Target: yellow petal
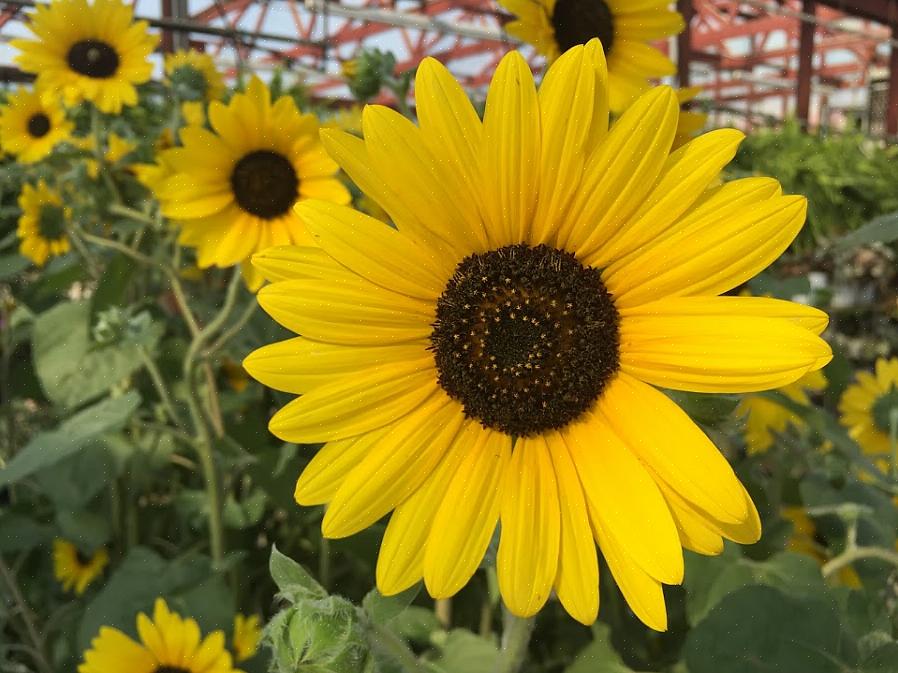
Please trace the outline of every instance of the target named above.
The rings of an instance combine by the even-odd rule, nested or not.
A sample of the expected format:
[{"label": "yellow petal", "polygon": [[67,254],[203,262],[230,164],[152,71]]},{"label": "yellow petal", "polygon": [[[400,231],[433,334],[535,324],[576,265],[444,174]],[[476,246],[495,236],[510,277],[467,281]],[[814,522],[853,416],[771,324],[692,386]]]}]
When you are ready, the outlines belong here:
[{"label": "yellow petal", "polygon": [[480,428],[476,440],[464,449],[466,453],[449,484],[437,513],[426,545],[424,561],[424,580],[429,593],[435,598],[449,597],[459,591],[473,575],[481,561],[493,535],[499,516],[503,477],[510,459],[511,439],[504,434]]},{"label": "yellow petal", "polygon": [[298,443],[312,443],[346,438],[384,426],[410,412],[431,395],[437,386],[432,356],[411,362],[364,370],[319,387],[286,405],[273,416],[268,429],[276,436],[286,441]]},{"label": "yellow petal", "polygon": [[336,275],[346,277],[349,273],[344,269],[324,251],[316,248],[295,246],[278,246],[266,249],[253,255],[252,263],[269,281],[274,282],[285,280],[308,279],[331,279]]},{"label": "yellow petal", "polygon": [[599,588],[598,561],[582,487],[565,443],[558,433],[551,433],[545,438],[550,451],[558,485],[561,508],[561,529],[559,561],[555,587],[559,600],[570,615],[583,624],[590,625],[596,620],[599,607]]},{"label": "yellow petal", "polygon": [[832,357],[830,346],[812,332],[793,322],[779,318],[734,315],[718,310],[692,310],[697,303],[707,304],[707,298],[678,298],[664,301],[664,312],[637,313],[636,309],[621,320],[620,344],[621,366],[623,371],[653,385],[696,392],[751,392],[781,387],[797,380],[808,372],[822,368]]},{"label": "yellow petal", "polygon": [[388,289],[415,297],[435,300],[442,292],[453,268],[453,263],[437,256],[431,250],[423,249],[393,228],[356,210],[319,201],[305,201],[294,208],[318,244],[336,260],[371,282]]},{"label": "yellow petal", "polygon": [[433,396],[394,425],[347,477],[328,506],[322,525],[322,532],[326,537],[337,538],[351,535],[369,526],[391,511],[419,488],[439,462],[461,428],[464,418],[461,406],[438,389]]},{"label": "yellow petal", "polygon": [[521,617],[528,617],[537,613],[546,602],[557,574],[559,553],[561,518],[558,489],[548,448],[543,437],[518,439],[513,449],[511,460],[504,479],[501,509],[501,535],[497,558],[498,583],[503,600],[511,613]]},{"label": "yellow petal", "polygon": [[531,71],[519,52],[512,51],[505,55],[496,70],[488,93],[484,117],[484,178],[488,196],[485,204],[489,225],[487,231],[493,244],[499,246],[527,241],[538,194],[541,138],[539,105]]},{"label": "yellow petal", "polygon": [[659,486],[669,506],[680,536],[680,541],[684,548],[705,555],[719,555],[723,550],[723,538],[709,526],[704,518],[698,515],[692,510],[663,482],[659,482]]},{"label": "yellow petal", "polygon": [[598,515],[603,529],[644,571],[657,580],[670,584],[681,583],[683,575],[683,556],[676,529],[666,504],[653,479],[636,457],[604,419],[597,414],[588,414],[584,420],[571,424],[564,430],[563,435],[580,478],[586,498]]}]

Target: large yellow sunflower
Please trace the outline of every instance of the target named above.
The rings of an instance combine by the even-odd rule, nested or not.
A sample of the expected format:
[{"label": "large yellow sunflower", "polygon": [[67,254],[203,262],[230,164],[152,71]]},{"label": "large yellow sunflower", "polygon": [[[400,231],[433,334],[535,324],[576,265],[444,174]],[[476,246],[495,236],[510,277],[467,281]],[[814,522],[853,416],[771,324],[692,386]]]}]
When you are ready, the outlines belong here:
[{"label": "large yellow sunflower", "polygon": [[210,101],[220,99],[225,90],[223,79],[210,55],[191,50],[181,50],[165,56],[165,71],[168,79],[172,86],[176,87],[182,100],[203,100]]},{"label": "large yellow sunflower", "polygon": [[30,21],[30,28],[37,40],[17,39],[10,43],[22,52],[15,59],[23,70],[37,74],[36,87],[50,99],[60,95],[68,107],[83,100],[92,101],[103,113],[118,114],[124,105],[135,105],[137,101],[136,85],[148,81],[152,72],[152,64],[146,59],[158,42],[158,35],[147,34],[147,23],[143,21],[133,22],[133,8],[117,0],[94,0],[92,5],[85,0],[55,0],[49,4],[38,6]]},{"label": "large yellow sunflower", "polygon": [[15,156],[18,161],[26,164],[35,162],[47,156],[57,144],[69,138],[74,125],[66,119],[64,109],[51,101],[44,101],[40,95],[22,88],[8,98],[7,104],[0,108],[0,146],[2,150]]},{"label": "large yellow sunflower", "polygon": [[893,422],[898,424],[898,358],[887,359],[879,358],[875,364],[875,374],[860,370],[856,375],[856,383],[848,387],[843,394],[839,406],[842,424],[849,429],[849,433],[867,454],[888,454],[895,450],[890,435]]},{"label": "large yellow sunflower", "polygon": [[235,95],[227,105],[216,101],[210,103],[209,116],[214,132],[198,127],[186,127],[179,132],[184,147],[169,149],[162,155],[175,172],[156,191],[160,198],[163,213],[181,224],[180,243],[197,249],[199,267],[214,265],[226,267],[245,262],[243,269],[250,287],[257,290],[263,280],[248,262],[251,254],[274,245],[314,244],[292,207],[298,199],[317,198],[343,204],[350,202],[350,193],[336,177],[338,166],[326,153],[318,137],[318,120],[313,114],[300,114],[291,96],[283,96],[272,103],[269,90],[261,80],[253,77],[245,93]]},{"label": "large yellow sunflower", "polygon": [[65,223],[71,218],[71,210],[63,205],[62,197],[44,182],[40,180],[36,186],[24,184],[18,202],[23,214],[19,217],[17,234],[20,239],[20,253],[39,266],[43,266],[49,257],[62,255],[69,251],[70,245]]},{"label": "large yellow sunflower", "polygon": [[721,552],[723,537],[750,544],[761,535],[757,511],[727,462],[686,414],[654,386],[701,392],[744,392],[784,386],[830,361],[831,350],[818,336],[828,320],[820,310],[768,298],[717,297],[770,265],[801,229],[807,205],[802,197],[781,195],[777,181],[754,177],[707,191],[744,136],[736,130],[712,131],[670,154],[678,119],[677,96],[666,86],[644,95],[608,130],[607,66],[596,40],[569,50],[549,69],[539,91],[520,53],[506,54],[493,77],[482,123],[457,81],[434,59],[424,60],[417,71],[416,94],[420,127],[381,105],[364,109],[364,140],[338,131],[323,131],[324,144],[352,179],[388,212],[397,229],[351,209],[318,201],[296,207],[320,248],[281,247],[256,255],[253,260],[273,284],[259,291],[259,303],[274,319],[302,336],[254,351],[243,364],[252,376],[274,388],[301,395],[271,418],[270,431],[291,443],[327,442],[298,479],[295,496],[300,505],[328,503],[322,530],[327,537],[350,536],[393,511],[381,546],[376,576],[380,591],[391,595],[423,579],[432,597],[450,597],[475,573],[501,520],[497,565],[500,592],[511,613],[526,616],[540,610],[553,588],[569,613],[584,624],[595,620],[599,602],[596,543],[634,612],[654,629],[667,627],[662,585],[682,582],[683,546],[709,555]]},{"label": "large yellow sunflower", "polygon": [[140,642],[136,642],[120,630],[104,626],[91,644],[91,649],[84,653],[84,662],[78,667],[78,673],[191,673],[240,673],[233,665],[232,658],[225,646],[225,637],[223,631],[214,631],[203,639],[197,621],[171,612],[163,598],[158,598],[155,603],[152,621],[144,612],[137,616],[137,626]]},{"label": "large yellow sunflower", "polygon": [[83,555],[79,549],[72,543],[61,539],[56,539],[53,546],[54,564],[54,574],[56,578],[62,585],[65,591],[74,591],[76,595],[83,595],[88,585],[101,575],[109,560],[108,553],[105,548],[99,548],[89,557]]},{"label": "large yellow sunflower", "polygon": [[498,0],[518,18],[504,26],[509,34],[531,44],[551,62],[572,46],[585,43],[593,38],[599,38],[603,46],[607,61],[610,108],[614,113],[620,112],[632,101],[649,88],[648,80],[675,74],[676,68],[669,58],[647,43],[674,35],[682,31],[685,25],[681,15],[669,9],[670,0]]},{"label": "large yellow sunflower", "polygon": [[[745,427],[744,432],[748,453],[757,454],[766,452],[774,443],[774,433],[783,433],[789,425],[801,428],[804,424],[800,417],[775,401],[760,395],[748,395],[741,400],[736,410],[736,414],[745,418]],[[826,388],[827,381],[823,371],[811,371],[799,380],[777,390],[795,403],[807,406],[810,405],[809,393],[820,392]]]}]

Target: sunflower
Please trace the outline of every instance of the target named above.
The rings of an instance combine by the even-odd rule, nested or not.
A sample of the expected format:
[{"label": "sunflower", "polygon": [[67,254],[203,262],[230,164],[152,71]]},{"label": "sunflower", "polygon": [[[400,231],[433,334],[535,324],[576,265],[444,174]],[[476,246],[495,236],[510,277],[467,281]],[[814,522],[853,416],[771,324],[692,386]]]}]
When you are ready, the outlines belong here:
[{"label": "sunflower", "polygon": [[119,673],[124,670],[130,673],[241,673],[232,665],[232,658],[225,646],[225,637],[222,631],[214,631],[203,639],[196,620],[183,618],[170,610],[163,598],[156,598],[152,620],[142,612],[137,616],[137,626],[140,642],[136,642],[120,630],[104,626],[91,644],[91,649],[84,653],[84,662],[78,667],[78,673]]},{"label": "sunflower", "polygon": [[298,199],[318,198],[342,204],[350,202],[350,193],[335,176],[338,166],[326,153],[318,138],[318,121],[313,114],[300,114],[292,98],[284,95],[272,103],[269,90],[261,80],[254,76],[245,93],[235,95],[227,105],[217,101],[210,103],[209,118],[214,132],[198,127],[186,127],[179,132],[184,147],[167,150],[162,156],[176,172],[157,190],[163,214],[181,223],[180,243],[197,249],[199,267],[214,265],[225,267],[242,262],[248,285],[256,290],[263,281],[248,262],[252,253],[274,245],[314,244],[292,207]]},{"label": "sunflower", "polygon": [[192,50],[182,50],[165,56],[165,73],[170,84],[177,92],[180,99],[188,101],[210,101],[220,99],[225,90],[223,78],[216,68],[214,61],[209,55]]},{"label": "sunflower", "polygon": [[551,63],[572,46],[585,43],[593,38],[599,38],[604,49],[607,61],[610,108],[614,112],[620,112],[632,101],[649,88],[648,80],[675,74],[675,66],[665,55],[647,43],[674,35],[682,31],[685,25],[681,15],[669,9],[669,0],[561,0],[498,0],[502,5],[517,17],[504,27],[509,34],[532,45]]},{"label": "sunflower", "polygon": [[[799,416],[771,399],[760,395],[748,395],[742,399],[736,409],[736,415],[745,418],[745,437],[748,453],[753,454],[764,453],[774,444],[774,433],[783,433],[788,426],[803,427],[804,423]],[[809,393],[821,392],[828,385],[823,371],[811,371],[799,380],[777,390],[795,403],[806,406],[810,405]]]},{"label": "sunflower", "polygon": [[16,93],[12,94],[0,111],[0,145],[4,151],[15,156],[18,161],[26,164],[36,162],[48,155],[57,143],[68,140],[74,125],[66,119],[64,110],[52,101],[44,101],[39,94],[20,88]]},{"label": "sunflower", "polygon": [[58,193],[49,188],[44,181],[40,180],[36,187],[29,184],[24,185],[18,201],[23,214],[19,217],[17,234],[21,240],[19,252],[39,266],[43,266],[49,256],[60,256],[69,251],[70,245],[66,230],[66,223],[71,217],[71,210],[63,205],[62,199]]},{"label": "sunflower", "polygon": [[898,358],[887,359],[879,358],[875,364],[875,374],[861,370],[856,376],[856,383],[848,387],[843,394],[839,406],[842,424],[849,429],[849,433],[867,454],[887,454],[897,450],[890,435],[894,428],[898,431]]},{"label": "sunflower", "polygon": [[[678,126],[673,146],[675,148],[679,148],[698,134],[704,127],[707,122],[708,115],[701,112],[695,112],[688,109],[681,109],[679,116]],[[692,101],[702,91],[701,87],[690,87],[688,88],[678,89],[676,93],[678,101],[681,106]]]},{"label": "sunflower", "polygon": [[76,595],[83,595],[88,585],[101,575],[109,559],[106,549],[101,547],[94,552],[92,556],[85,556],[73,543],[60,539],[56,539],[53,546],[54,564],[54,574],[56,578],[62,585],[64,591],[74,591]]},{"label": "sunflower", "polygon": [[[115,133],[109,133],[106,140],[106,151],[102,154],[106,165],[113,166],[121,162],[138,147],[136,142],[124,138]],[[75,139],[75,146],[84,151],[94,154],[96,146],[96,139],[93,135],[81,138]],[[101,164],[94,158],[86,158],[84,160],[88,176],[94,179],[98,179]]]},{"label": "sunflower", "polygon": [[51,98],[60,93],[66,106],[72,106],[84,100],[91,101],[102,113],[119,114],[123,105],[135,105],[137,101],[136,85],[149,81],[153,65],[146,59],[158,43],[159,36],[148,34],[146,21],[133,22],[133,8],[117,0],[95,0],[91,5],[85,0],[55,0],[47,5],[39,5],[31,17],[30,28],[37,40],[16,39],[10,43],[22,52],[15,59],[23,70],[37,74],[36,87]]},{"label": "sunflower", "polygon": [[818,336],[828,319],[814,308],[766,298],[717,297],[765,268],[786,248],[804,223],[806,201],[782,194],[775,180],[750,177],[707,191],[744,136],[736,130],[712,131],[670,154],[678,117],[677,96],[665,86],[642,97],[608,130],[607,66],[599,42],[573,48],[551,66],[538,92],[526,63],[517,51],[505,56],[494,74],[482,123],[459,84],[435,59],[424,59],[415,76],[419,127],[385,106],[366,107],[363,140],[337,131],[323,131],[324,144],[351,178],[389,213],[395,229],[352,209],[315,200],[296,208],[319,247],[280,247],[255,255],[254,262],[273,284],[259,291],[259,303],[276,320],[301,336],[254,351],[243,363],[250,374],[267,386],[302,395],[275,414],[268,427],[277,436],[296,443],[327,442],[299,478],[294,496],[301,505],[327,504],[322,533],[336,539],[354,534],[393,511],[379,553],[376,582],[384,594],[395,594],[422,579],[432,597],[451,597],[472,578],[501,520],[497,565],[500,592],[512,614],[536,614],[554,588],[566,611],[584,624],[595,620],[599,600],[596,543],[634,613],[654,629],[667,628],[662,584],[679,584],[684,576],[682,546],[708,555],[721,552],[723,537],[750,544],[761,535],[757,511],[728,463],[686,414],[654,386],[700,392],[744,392],[781,387],[828,363],[832,351]]},{"label": "sunflower", "polygon": [[234,657],[237,662],[242,662],[253,657],[258,650],[262,634],[260,623],[260,619],[258,615],[252,615],[248,617],[241,614],[236,614],[234,621],[233,636],[232,645],[234,653]]}]

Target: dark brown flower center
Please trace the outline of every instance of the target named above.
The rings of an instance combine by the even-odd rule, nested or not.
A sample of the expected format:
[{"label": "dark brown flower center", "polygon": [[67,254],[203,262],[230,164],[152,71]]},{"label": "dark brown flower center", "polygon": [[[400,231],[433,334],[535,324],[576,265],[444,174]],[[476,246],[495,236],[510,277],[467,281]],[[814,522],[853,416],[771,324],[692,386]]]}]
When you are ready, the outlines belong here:
[{"label": "dark brown flower center", "polygon": [[592,406],[619,367],[619,315],[597,269],[582,266],[572,254],[542,245],[535,247],[520,244],[466,257],[458,266],[437,303],[436,319],[430,339],[439,375],[438,382],[448,394],[463,405],[466,416],[512,436],[530,436],[562,427],[577,419]]},{"label": "dark brown flower center", "polygon": [[100,79],[112,77],[118,69],[120,62],[119,55],[113,47],[102,41],[89,39],[77,42],[71,46],[68,52],[67,59],[68,64],[71,69],[85,76]]},{"label": "dark brown flower center", "polygon": [[40,138],[44,136],[50,131],[51,125],[49,117],[45,114],[41,112],[33,114],[28,120],[27,125],[27,130],[29,135],[35,138]]},{"label": "dark brown flower center", "polygon": [[62,206],[50,203],[45,203],[41,207],[38,219],[38,229],[41,237],[46,240],[55,240],[63,238],[65,234],[65,227],[66,221],[64,208]]},{"label": "dark brown flower center", "polygon": [[291,162],[281,154],[266,150],[259,150],[246,155],[239,160],[233,170],[230,179],[235,198],[239,206],[248,213],[264,219],[273,219],[285,215],[296,201],[299,194],[299,179]]},{"label": "dark brown flower center", "polygon": [[555,39],[560,51],[564,52],[576,45],[587,43],[591,39],[599,37],[606,55],[610,53],[614,42],[614,21],[612,12],[605,0],[557,0],[551,19],[555,35]]}]

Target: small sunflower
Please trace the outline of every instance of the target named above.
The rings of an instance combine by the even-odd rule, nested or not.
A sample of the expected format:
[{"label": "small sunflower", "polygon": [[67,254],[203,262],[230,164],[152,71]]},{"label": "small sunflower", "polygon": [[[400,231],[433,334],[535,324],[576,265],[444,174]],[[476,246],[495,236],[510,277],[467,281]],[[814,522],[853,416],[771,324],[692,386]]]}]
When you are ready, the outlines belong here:
[{"label": "small sunflower", "polygon": [[890,454],[894,449],[890,435],[893,423],[898,423],[898,358],[887,359],[879,358],[875,364],[875,373],[861,371],[856,374],[856,383],[848,387],[843,394],[839,406],[842,424],[849,429],[849,433],[867,454]]},{"label": "small sunflower", "polygon": [[[107,165],[114,166],[137,149],[137,143],[122,137],[115,133],[109,133],[106,140],[106,149],[102,156]],[[93,135],[76,139],[75,146],[91,154],[95,153],[96,141]],[[85,164],[89,177],[96,180],[99,175],[100,165],[95,158],[85,158]]]},{"label": "small sunflower", "polygon": [[69,251],[70,245],[66,230],[66,223],[71,217],[71,210],[63,205],[62,198],[41,179],[36,186],[25,184],[19,197],[19,206],[23,212],[18,221],[18,236],[21,240],[20,253],[39,266],[43,266],[49,257],[62,255]]},{"label": "small sunflower", "polygon": [[314,244],[292,207],[298,200],[314,197],[346,205],[350,200],[350,193],[336,177],[338,166],[326,153],[318,137],[318,121],[313,114],[300,114],[292,97],[283,96],[272,103],[269,90],[261,80],[254,76],[245,93],[235,95],[227,105],[217,101],[210,103],[209,118],[214,132],[200,127],[186,127],[179,132],[184,147],[169,149],[162,155],[175,172],[158,190],[163,214],[181,224],[180,243],[197,249],[199,267],[214,265],[226,267],[242,262],[249,287],[257,289],[263,280],[249,265],[250,255],[273,245]]},{"label": "small sunflower", "polygon": [[671,60],[647,43],[674,35],[682,31],[685,25],[681,15],[669,9],[670,2],[665,0],[549,0],[498,0],[501,4],[517,17],[504,27],[509,34],[532,45],[551,63],[570,47],[598,38],[603,46],[607,61],[610,107],[613,112],[619,113],[632,101],[649,88],[649,80],[674,74],[676,70]]},{"label": "small sunflower", "polygon": [[60,539],[56,539],[53,546],[54,564],[54,574],[56,578],[62,585],[64,591],[72,591],[79,596],[84,593],[88,585],[101,575],[109,560],[108,554],[105,548],[99,548],[89,557],[85,556],[73,543]]},{"label": "small sunflower", "polygon": [[[774,443],[774,433],[783,433],[788,426],[803,427],[804,423],[801,418],[775,401],[759,395],[748,395],[742,399],[736,409],[736,414],[745,418],[745,437],[748,453],[757,454],[766,452]],[[824,373],[818,370],[807,374],[799,380],[781,388],[777,391],[796,403],[806,406],[810,405],[809,393],[822,392],[828,384]]]},{"label": "small sunflower", "polygon": [[46,101],[37,93],[22,88],[8,98],[7,104],[0,109],[0,144],[5,152],[14,155],[19,162],[26,164],[36,162],[48,155],[57,143],[68,140],[74,125],[66,119],[64,109],[51,101]]},{"label": "small sunflower", "polygon": [[262,634],[259,615],[252,615],[248,617],[241,614],[235,614],[232,643],[232,648],[234,652],[234,657],[237,662],[242,662],[253,657],[259,649]]},{"label": "small sunflower", "polygon": [[137,101],[136,85],[148,81],[152,73],[152,65],[147,58],[157,44],[159,37],[148,33],[146,21],[133,22],[133,8],[117,0],[94,0],[92,5],[85,0],[54,0],[49,4],[39,5],[31,16],[30,29],[37,40],[17,39],[10,43],[22,52],[15,59],[23,70],[37,74],[36,88],[51,98],[60,93],[65,105],[72,106],[84,100],[90,101],[104,113],[118,114],[124,105],[135,105]]},{"label": "small sunflower", "polygon": [[336,539],[354,534],[393,511],[381,545],[376,576],[381,592],[394,595],[422,579],[434,598],[453,596],[473,577],[501,521],[497,566],[500,593],[512,614],[534,615],[554,590],[568,612],[583,623],[595,621],[599,599],[596,542],[631,608],[647,625],[663,631],[667,622],[662,586],[683,581],[683,547],[711,555],[723,550],[723,537],[750,544],[761,536],[757,511],[725,458],[680,408],[654,386],[700,392],[745,392],[782,387],[827,364],[832,353],[820,336],[828,317],[814,308],[767,298],[716,296],[745,282],[781,255],[804,223],[806,199],[782,195],[777,181],[755,177],[708,190],[744,138],[738,130],[715,130],[670,153],[679,115],[676,95],[662,86],[639,98],[609,130],[606,65],[599,42],[571,49],[551,66],[538,90],[520,53],[506,54],[493,77],[482,122],[458,82],[433,58],[420,63],[415,86],[420,127],[388,108],[368,105],[364,113],[364,140],[335,130],[321,133],[326,146],[351,178],[388,212],[395,228],[346,207],[314,200],[296,207],[318,247],[278,247],[256,255],[253,260],[272,283],[258,292],[259,303],[275,320],[302,336],[256,350],[243,364],[252,377],[273,388],[302,395],[275,414],[268,427],[278,438],[297,443],[327,442],[298,479],[295,496],[300,505],[327,504],[322,533]]},{"label": "small sunflower", "polygon": [[195,620],[171,612],[163,598],[158,598],[155,603],[152,621],[144,612],[137,616],[137,626],[140,642],[136,642],[120,630],[105,626],[100,628],[99,635],[91,642],[91,648],[84,655],[84,662],[78,667],[78,673],[197,673],[240,673],[233,665],[232,658],[225,646],[225,637],[223,631],[216,631],[203,638]]},{"label": "small sunflower", "polygon": [[180,99],[187,101],[210,101],[220,99],[225,90],[223,78],[217,69],[211,56],[192,50],[182,50],[165,56],[165,72],[169,82],[176,90]]}]

